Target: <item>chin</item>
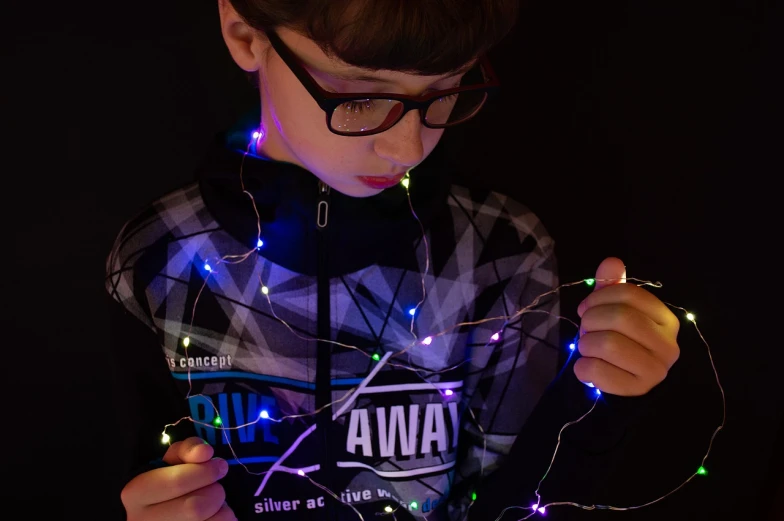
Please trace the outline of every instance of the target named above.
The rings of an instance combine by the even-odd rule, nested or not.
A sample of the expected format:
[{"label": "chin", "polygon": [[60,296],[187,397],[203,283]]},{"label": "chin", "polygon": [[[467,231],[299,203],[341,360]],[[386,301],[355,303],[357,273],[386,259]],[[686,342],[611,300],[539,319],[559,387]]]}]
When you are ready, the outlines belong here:
[{"label": "chin", "polygon": [[329,185],[334,189],[346,196],[358,198],[366,198],[371,197],[378,194],[384,190],[373,189],[365,186],[349,185],[351,186],[337,186]]}]

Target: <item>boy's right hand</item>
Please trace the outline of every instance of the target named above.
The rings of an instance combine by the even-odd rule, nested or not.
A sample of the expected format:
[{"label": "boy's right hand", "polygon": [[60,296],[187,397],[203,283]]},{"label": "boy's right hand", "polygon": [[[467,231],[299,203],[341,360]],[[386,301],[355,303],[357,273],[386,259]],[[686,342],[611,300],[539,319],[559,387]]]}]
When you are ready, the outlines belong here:
[{"label": "boy's right hand", "polygon": [[225,460],[218,458],[213,459],[214,449],[201,438],[193,437],[171,445],[162,459],[171,466],[152,470],[136,476],[122,489],[121,498],[127,514],[127,521],[236,521],[235,515],[225,502],[225,491],[217,481],[225,476],[228,470],[228,465]]}]

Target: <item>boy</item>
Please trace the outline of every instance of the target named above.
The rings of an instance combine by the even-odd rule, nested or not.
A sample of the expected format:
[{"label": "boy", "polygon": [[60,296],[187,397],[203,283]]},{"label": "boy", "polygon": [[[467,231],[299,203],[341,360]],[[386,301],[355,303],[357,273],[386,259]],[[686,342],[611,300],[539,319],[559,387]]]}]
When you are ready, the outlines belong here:
[{"label": "boy", "polygon": [[[479,481],[499,466],[557,369],[557,292],[543,297],[529,314],[510,316],[558,286],[552,240],[528,209],[502,195],[452,185],[437,146],[445,128],[474,117],[498,86],[485,52],[508,32],[517,15],[517,0],[410,2],[399,0],[219,0],[222,33],[233,60],[259,83],[261,117],[228,132],[206,158],[197,183],[165,196],[124,226],[107,262],[107,288],[115,301],[114,348],[123,405],[117,411],[128,475],[120,496],[129,521],[336,520],[394,516],[395,520],[463,518]],[[604,283],[626,277],[621,261],[609,258],[597,271],[597,290],[581,305],[580,358],[573,367],[578,379],[617,395],[642,395],[661,381],[677,357],[677,320],[657,298],[634,285]]]}]

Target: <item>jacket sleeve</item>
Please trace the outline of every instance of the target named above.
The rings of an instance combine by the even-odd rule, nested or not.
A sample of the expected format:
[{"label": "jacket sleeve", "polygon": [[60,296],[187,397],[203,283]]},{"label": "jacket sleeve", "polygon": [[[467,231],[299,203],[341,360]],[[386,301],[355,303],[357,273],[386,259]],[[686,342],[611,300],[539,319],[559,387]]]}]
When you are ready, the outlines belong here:
[{"label": "jacket sleeve", "polygon": [[[116,480],[116,499],[119,505],[121,489],[136,475],[162,465],[161,459],[169,445],[162,442],[163,427],[189,415],[184,398],[177,388],[169,370],[167,362],[156,333],[147,325],[126,310],[124,306],[107,295],[109,312],[110,336],[108,349],[111,362],[113,389],[113,443],[114,453],[109,456],[114,463]],[[167,430],[172,442],[194,435],[191,422],[183,421],[176,428]]]},{"label": "jacket sleeve", "polygon": [[[477,491],[477,500],[470,509],[468,519],[481,521],[497,518],[507,506],[522,506],[530,510],[515,510],[504,518],[518,519],[531,513],[530,507],[538,502],[535,492],[552,461],[552,466],[539,490],[543,505],[553,501],[567,501],[588,505],[602,503],[603,485],[611,475],[616,464],[624,455],[625,442],[638,417],[648,409],[660,393],[658,387],[643,397],[622,397],[605,394],[597,395],[595,390],[584,385],[573,374],[573,365],[580,355],[574,354],[547,390],[518,436],[505,465],[481,484]],[[560,432],[561,440],[555,460],[553,459]],[[582,418],[581,421],[561,430],[568,423]]]},{"label": "jacket sleeve", "polygon": [[[465,389],[473,389],[472,395],[463,397],[463,429],[461,433],[457,468],[450,496],[450,519],[462,519],[482,481],[503,465],[520,431],[547,387],[556,375],[558,365],[559,337],[559,302],[557,292],[552,292],[558,285],[557,268],[550,240],[546,248],[538,247],[528,254],[502,260],[499,270],[512,269],[513,273],[499,281],[499,286],[488,290],[501,292],[486,309],[481,309],[486,295],[479,295],[474,313],[477,318],[505,316],[510,319],[484,323],[476,326]],[[514,316],[525,308],[527,312]]]}]

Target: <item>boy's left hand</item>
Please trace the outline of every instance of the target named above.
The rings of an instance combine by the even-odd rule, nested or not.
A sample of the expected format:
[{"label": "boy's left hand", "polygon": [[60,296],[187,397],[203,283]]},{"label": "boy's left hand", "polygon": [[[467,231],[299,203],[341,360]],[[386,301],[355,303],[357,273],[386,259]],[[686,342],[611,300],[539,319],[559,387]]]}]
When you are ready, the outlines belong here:
[{"label": "boy's left hand", "polygon": [[678,319],[662,301],[646,290],[634,284],[625,283],[626,272],[623,262],[619,259],[611,257],[604,260],[597,269],[595,290],[578,306],[578,314],[581,318],[580,335],[577,347],[583,356],[574,364],[574,372],[580,381],[592,384],[603,392],[623,396],[639,396],[645,394],[665,379],[669,370],[678,358],[680,351],[676,340],[680,324]]}]

